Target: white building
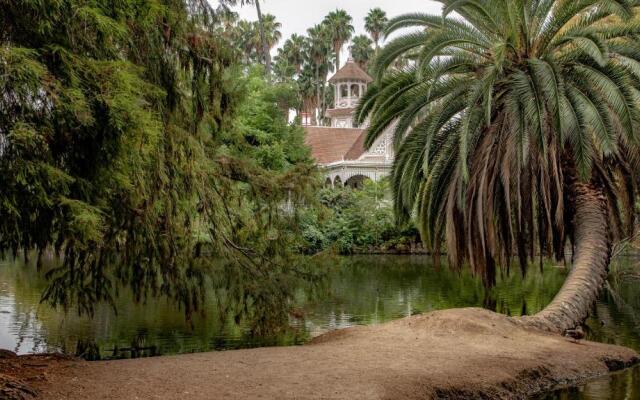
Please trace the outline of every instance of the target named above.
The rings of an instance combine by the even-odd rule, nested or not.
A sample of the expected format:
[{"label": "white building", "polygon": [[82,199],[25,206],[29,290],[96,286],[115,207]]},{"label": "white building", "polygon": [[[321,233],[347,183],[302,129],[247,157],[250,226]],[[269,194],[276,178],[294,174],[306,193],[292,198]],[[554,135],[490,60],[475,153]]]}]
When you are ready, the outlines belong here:
[{"label": "white building", "polygon": [[350,58],[345,66],[338,71],[329,81],[335,88],[335,103],[333,108],[327,110],[327,115],[331,120],[331,127],[306,126],[306,143],[312,148],[312,156],[325,172],[327,185],[348,185],[354,187],[359,187],[366,178],[376,181],[390,174],[394,156],[391,129],[379,138],[369,151],[364,149],[364,144],[367,126],[354,127],[354,112],[360,98],[366,91],[373,79]]}]

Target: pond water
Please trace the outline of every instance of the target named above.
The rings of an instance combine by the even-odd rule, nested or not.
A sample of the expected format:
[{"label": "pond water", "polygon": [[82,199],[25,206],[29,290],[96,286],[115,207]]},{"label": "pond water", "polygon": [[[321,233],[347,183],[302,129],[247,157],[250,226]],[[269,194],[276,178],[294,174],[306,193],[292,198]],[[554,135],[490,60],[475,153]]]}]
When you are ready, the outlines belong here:
[{"label": "pond water", "polygon": [[[296,303],[287,325],[279,334],[262,337],[253,335],[246,323],[235,324],[232,318],[222,317],[213,298],[207,302],[203,315],[197,315],[188,323],[183,313],[164,301],[149,301],[146,305],[135,304],[125,292],[117,300],[118,315],[108,306],[98,307],[93,318],[80,317],[72,310],[66,313],[38,303],[46,283],[34,267],[19,260],[0,262],[0,347],[23,353],[60,351],[75,354],[78,347],[90,343],[98,350],[101,358],[169,354],[275,345],[290,345],[301,344],[326,331],[362,324],[374,324],[433,310],[473,306],[486,307],[511,316],[537,312],[551,300],[562,284],[568,272],[563,268],[546,264],[543,273],[533,267],[524,279],[517,273],[499,279],[497,286],[489,293],[467,272],[454,272],[446,268],[439,269],[432,266],[429,258],[421,256],[359,256],[334,259],[317,264],[328,273],[325,281],[314,287],[302,287],[297,290]],[[640,350],[640,260],[624,258],[613,266],[608,289],[601,298],[587,324],[589,339],[629,346]],[[600,378],[578,388],[563,389],[542,399],[640,399],[640,370]]]}]

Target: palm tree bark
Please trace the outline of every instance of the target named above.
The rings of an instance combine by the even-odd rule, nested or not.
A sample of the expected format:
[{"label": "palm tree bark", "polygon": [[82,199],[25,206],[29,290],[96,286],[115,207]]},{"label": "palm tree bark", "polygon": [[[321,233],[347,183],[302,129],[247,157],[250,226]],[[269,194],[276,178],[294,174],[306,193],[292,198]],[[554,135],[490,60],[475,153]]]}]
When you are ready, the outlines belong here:
[{"label": "palm tree bark", "polygon": [[265,67],[267,78],[270,79],[271,73],[271,58],[269,46],[266,39],[266,35],[265,31],[264,22],[259,0],[255,0],[255,3],[259,22],[260,36],[262,44],[262,48],[265,63]]},{"label": "palm tree bark", "polygon": [[316,88],[316,109],[314,113],[315,118],[316,122],[316,125],[320,125],[318,124],[320,113],[321,96],[320,81],[319,64],[316,60],[315,68]]},{"label": "palm tree bark", "polygon": [[611,256],[612,242],[609,227],[607,198],[601,189],[594,183],[586,183],[574,182],[572,186],[572,193],[575,200],[574,207],[574,241],[573,268],[559,292],[551,303],[543,310],[537,314],[518,318],[519,323],[557,333],[562,333],[568,329],[574,328],[586,320],[595,301],[606,280]]}]

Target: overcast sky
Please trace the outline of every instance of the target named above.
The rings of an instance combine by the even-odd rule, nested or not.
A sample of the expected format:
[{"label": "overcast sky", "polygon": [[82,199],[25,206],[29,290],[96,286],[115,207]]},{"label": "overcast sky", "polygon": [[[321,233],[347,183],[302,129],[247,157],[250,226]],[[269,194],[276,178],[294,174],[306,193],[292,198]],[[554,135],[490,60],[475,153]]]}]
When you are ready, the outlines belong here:
[{"label": "overcast sky", "polygon": [[[283,38],[278,45],[279,48],[285,40],[294,33],[305,34],[307,29],[320,22],[330,12],[338,8],[345,9],[353,18],[353,23],[357,34],[365,34],[364,25],[364,19],[370,8],[379,7],[386,11],[389,18],[402,14],[412,12],[424,12],[440,14],[442,5],[432,0],[261,0],[262,12],[275,15],[277,20],[282,24],[282,30]],[[257,20],[257,16],[255,6],[246,6],[241,8],[236,6],[236,11],[240,13],[241,18],[249,20]],[[215,3],[218,0],[211,0]]]}]

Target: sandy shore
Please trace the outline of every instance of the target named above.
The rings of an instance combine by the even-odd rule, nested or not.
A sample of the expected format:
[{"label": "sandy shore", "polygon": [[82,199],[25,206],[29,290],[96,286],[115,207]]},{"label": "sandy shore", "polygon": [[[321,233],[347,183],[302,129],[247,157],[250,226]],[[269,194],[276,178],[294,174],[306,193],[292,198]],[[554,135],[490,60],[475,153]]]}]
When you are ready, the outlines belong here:
[{"label": "sandy shore", "polygon": [[376,326],[350,328],[321,336],[308,345],[293,347],[266,348],[105,362],[58,361],[50,367],[43,367],[40,376],[23,376],[23,382],[36,389],[41,399],[363,399],[433,399],[523,398],[548,390],[560,384],[577,382],[637,363],[639,355],[630,349],[589,342],[573,343],[567,339],[523,329],[504,316],[480,309],[454,309],[415,316]]}]

